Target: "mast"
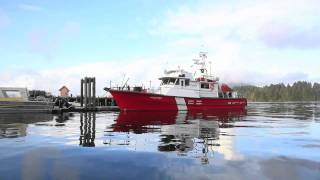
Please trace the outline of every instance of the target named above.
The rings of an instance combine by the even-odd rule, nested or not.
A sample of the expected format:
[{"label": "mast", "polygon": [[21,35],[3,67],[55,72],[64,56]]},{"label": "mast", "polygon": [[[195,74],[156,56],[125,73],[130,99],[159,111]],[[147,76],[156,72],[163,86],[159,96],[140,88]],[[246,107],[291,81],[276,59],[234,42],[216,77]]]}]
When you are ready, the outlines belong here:
[{"label": "mast", "polygon": [[209,69],[210,67],[210,71],[208,72],[210,72],[210,76],[212,76],[211,66],[212,62],[210,61],[207,62],[210,64]]},{"label": "mast", "polygon": [[[198,59],[193,59],[194,63],[195,64],[201,67],[198,69],[200,70],[201,76],[208,76],[208,71],[206,66],[207,60],[206,62],[207,56],[207,52],[200,52],[199,55],[200,58]],[[211,69],[210,71],[210,77],[211,75]]]}]

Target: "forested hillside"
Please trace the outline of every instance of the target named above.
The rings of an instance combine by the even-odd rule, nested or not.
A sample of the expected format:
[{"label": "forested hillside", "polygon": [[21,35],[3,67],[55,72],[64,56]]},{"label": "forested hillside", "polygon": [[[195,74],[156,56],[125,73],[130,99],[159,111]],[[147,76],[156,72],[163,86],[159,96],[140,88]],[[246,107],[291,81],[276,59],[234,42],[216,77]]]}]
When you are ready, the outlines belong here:
[{"label": "forested hillside", "polygon": [[316,101],[320,100],[320,84],[318,83],[312,83],[304,81],[299,81],[297,82],[296,82],[292,85],[276,84],[272,84],[268,86],[260,87],[247,85],[245,86],[240,86],[234,87],[234,90],[239,91],[237,92],[241,95],[245,97],[250,101],[265,101],[269,102],[274,101]]}]

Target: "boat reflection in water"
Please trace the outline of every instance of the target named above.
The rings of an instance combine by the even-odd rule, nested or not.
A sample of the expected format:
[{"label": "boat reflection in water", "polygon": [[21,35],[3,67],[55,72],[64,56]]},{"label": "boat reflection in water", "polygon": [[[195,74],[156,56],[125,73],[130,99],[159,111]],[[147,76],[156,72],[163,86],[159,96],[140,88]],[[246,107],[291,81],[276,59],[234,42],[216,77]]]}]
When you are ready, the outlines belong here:
[{"label": "boat reflection in water", "polygon": [[114,125],[114,131],[121,132],[133,132],[137,134],[151,132],[154,130],[151,126],[154,125],[163,125],[184,124],[189,124],[191,120],[212,121],[218,121],[222,123],[226,123],[238,120],[242,117],[246,115],[246,109],[232,109],[234,110],[226,109],[218,109],[214,111],[136,111],[120,112],[115,124]]},{"label": "boat reflection in water", "polygon": [[212,148],[220,145],[215,142],[219,139],[219,126],[228,127],[228,126],[224,124],[239,120],[246,115],[246,109],[234,109],[232,110],[221,109],[213,111],[189,111],[185,112],[165,111],[162,112],[158,111],[154,112],[150,111],[120,112],[116,122],[113,126],[113,132],[132,132],[136,134],[147,133],[160,133],[160,141],[158,145],[158,151],[165,152],[175,152],[179,155],[183,156],[188,155],[195,156],[201,158],[201,162],[205,164],[208,163],[207,155],[209,151],[213,152]]}]

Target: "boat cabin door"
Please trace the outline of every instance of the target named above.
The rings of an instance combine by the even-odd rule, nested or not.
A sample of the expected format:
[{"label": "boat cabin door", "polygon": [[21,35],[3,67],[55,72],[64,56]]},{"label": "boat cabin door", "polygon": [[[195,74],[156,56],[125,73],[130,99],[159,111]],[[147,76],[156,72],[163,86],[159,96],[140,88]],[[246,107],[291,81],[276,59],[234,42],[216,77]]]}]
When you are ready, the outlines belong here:
[{"label": "boat cabin door", "polygon": [[184,84],[184,79],[180,79],[180,84],[183,88]]}]

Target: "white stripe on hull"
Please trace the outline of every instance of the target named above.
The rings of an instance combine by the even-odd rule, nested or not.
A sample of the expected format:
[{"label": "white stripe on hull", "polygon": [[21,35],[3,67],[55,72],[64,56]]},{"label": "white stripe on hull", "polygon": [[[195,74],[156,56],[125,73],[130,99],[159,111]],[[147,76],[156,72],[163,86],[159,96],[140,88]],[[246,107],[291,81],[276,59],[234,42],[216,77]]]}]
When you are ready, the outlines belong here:
[{"label": "white stripe on hull", "polygon": [[175,99],[177,106],[178,110],[181,111],[179,110],[183,111],[187,110],[187,108],[186,103],[184,98],[179,97],[175,97]]}]

